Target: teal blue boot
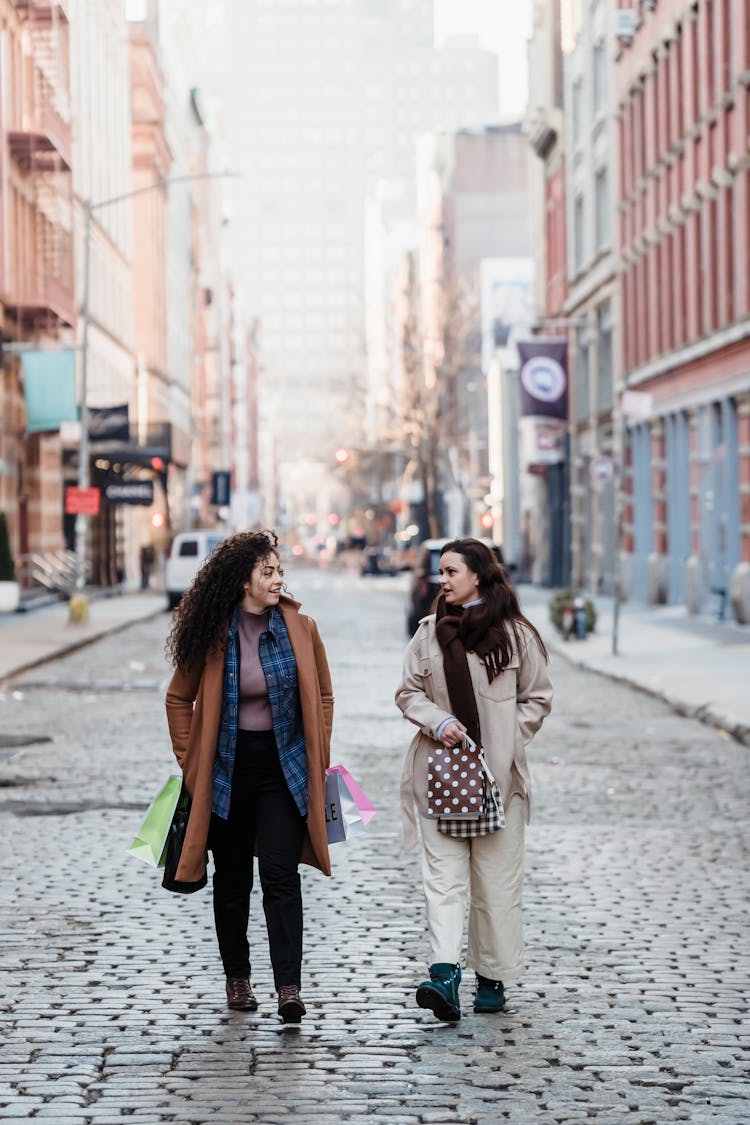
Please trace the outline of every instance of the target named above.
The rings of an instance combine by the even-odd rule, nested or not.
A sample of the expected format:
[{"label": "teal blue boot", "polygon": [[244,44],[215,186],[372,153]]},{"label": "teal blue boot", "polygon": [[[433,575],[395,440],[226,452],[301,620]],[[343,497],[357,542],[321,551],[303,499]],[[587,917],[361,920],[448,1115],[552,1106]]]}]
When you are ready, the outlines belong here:
[{"label": "teal blue boot", "polygon": [[473,1009],[475,1013],[495,1013],[501,1011],[505,1004],[504,983],[476,974],[476,989],[474,997]]},{"label": "teal blue boot", "polygon": [[448,1022],[457,1022],[461,1017],[458,991],[462,975],[460,966],[447,963],[436,963],[429,966],[430,980],[421,983],[416,992],[416,999],[419,1007],[433,1011],[437,1019]]}]

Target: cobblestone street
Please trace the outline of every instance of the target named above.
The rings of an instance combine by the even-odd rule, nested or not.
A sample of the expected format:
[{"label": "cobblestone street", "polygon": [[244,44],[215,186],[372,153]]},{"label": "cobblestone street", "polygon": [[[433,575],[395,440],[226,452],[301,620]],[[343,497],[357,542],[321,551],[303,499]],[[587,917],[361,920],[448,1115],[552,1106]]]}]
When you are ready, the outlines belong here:
[{"label": "cobblestone street", "polygon": [[475,1123],[514,1122],[743,1123],[750,1119],[747,1004],[750,952],[747,892],[748,748],[640,693],[552,658],[555,705],[529,754],[536,794],[527,841],[526,918],[527,972],[499,1016],[478,1016],[471,1011],[472,978],[463,983],[464,1018],[454,1027],[442,1024],[414,1004],[414,988],[425,971],[426,946],[417,858],[400,850],[397,785],[411,730],[392,704],[405,642],[403,580],[330,575],[304,569],[290,578],[290,589],[317,620],[330,657],[336,700],[332,761],[346,764],[380,810],[366,837],[332,848],[333,879],[304,868],[306,958],[302,992],[310,1011],[300,1030],[282,1029],[277,1020],[260,900],[254,891],[251,922],[258,1014],[228,1013],[213,929],[209,889],[185,899],[162,891],[159,874],[125,854],[145,807],[173,766],[164,714],[166,613],[29,673],[7,686],[0,703],[0,731],[28,745],[0,750],[0,810],[3,880],[0,896],[0,1121],[45,1120],[60,1125],[178,1122],[182,1125],[304,1122]]}]

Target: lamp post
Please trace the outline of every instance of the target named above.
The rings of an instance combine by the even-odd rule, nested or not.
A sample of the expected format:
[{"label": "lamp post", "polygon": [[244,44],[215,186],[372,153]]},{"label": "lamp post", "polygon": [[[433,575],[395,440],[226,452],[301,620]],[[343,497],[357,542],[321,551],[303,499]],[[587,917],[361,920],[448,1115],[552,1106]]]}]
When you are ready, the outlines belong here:
[{"label": "lamp post", "polygon": [[[210,179],[236,178],[240,173],[226,171],[217,173],[194,173],[158,180],[151,184],[98,201],[86,200],[84,204],[84,244],[83,287],[81,311],[82,323],[82,340],[80,420],[78,489],[87,489],[90,484],[89,449],[88,372],[88,354],[91,235],[93,212],[154,190],[174,184]],[[81,594],[86,584],[86,553],[89,515],[80,511],[76,516],[75,528],[76,588]]]}]

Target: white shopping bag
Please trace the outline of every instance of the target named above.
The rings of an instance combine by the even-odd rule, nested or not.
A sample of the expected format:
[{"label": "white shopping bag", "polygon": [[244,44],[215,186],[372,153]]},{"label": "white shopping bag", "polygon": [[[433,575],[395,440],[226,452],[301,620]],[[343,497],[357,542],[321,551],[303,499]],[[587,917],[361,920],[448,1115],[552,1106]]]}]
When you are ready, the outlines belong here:
[{"label": "white shopping bag", "polygon": [[328,843],[341,842],[353,836],[362,834],[376,812],[375,808],[357,784],[347,769],[341,765],[331,767],[327,770],[326,785],[326,826]]}]

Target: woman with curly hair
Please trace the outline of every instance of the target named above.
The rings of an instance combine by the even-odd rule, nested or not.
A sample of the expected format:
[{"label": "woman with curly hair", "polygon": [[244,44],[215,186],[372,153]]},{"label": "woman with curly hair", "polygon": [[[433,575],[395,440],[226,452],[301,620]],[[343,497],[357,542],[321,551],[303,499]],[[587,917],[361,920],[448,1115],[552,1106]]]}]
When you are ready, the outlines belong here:
[{"label": "woman with curly hair", "polygon": [[176,611],[166,649],[176,668],[165,697],[172,746],[193,802],[176,879],[195,883],[205,875],[208,848],[214,859],[213,893],[216,933],[226,979],[227,1004],[231,1009],[253,1011],[259,1006],[252,990],[248,927],[254,853],[257,859],[279,1015],[285,1023],[299,1023],[306,1010],[300,995],[303,923],[299,862],[307,863],[330,875],[325,819],[325,778],[330,759],[333,697],[326,655],[315,621],[299,612],[299,603],[285,595],[276,534],[272,531],[241,532],[222,541],[206,560]]},{"label": "woman with curly hair", "polygon": [[[405,717],[419,728],[409,749],[400,786],[406,847],[417,845],[417,818],[422,838],[422,870],[430,948],[429,977],[417,987],[416,1003],[449,1023],[460,1019],[459,991],[465,908],[469,899],[467,965],[477,973],[473,1005],[475,1013],[499,1012],[505,1004],[505,985],[519,976],[523,968],[522,897],[525,825],[529,817],[531,785],[525,749],[550,710],[552,697],[545,646],[533,625],[522,614],[517,596],[491,550],[479,540],[466,538],[444,544],[440,560],[440,593],[432,613],[421,620],[407,650],[396,702]],[[484,750],[481,782],[471,771],[472,744]],[[449,779],[445,788],[436,762],[447,754]]]}]

